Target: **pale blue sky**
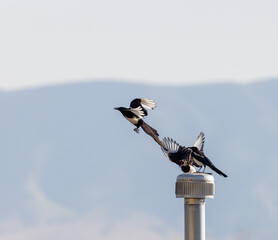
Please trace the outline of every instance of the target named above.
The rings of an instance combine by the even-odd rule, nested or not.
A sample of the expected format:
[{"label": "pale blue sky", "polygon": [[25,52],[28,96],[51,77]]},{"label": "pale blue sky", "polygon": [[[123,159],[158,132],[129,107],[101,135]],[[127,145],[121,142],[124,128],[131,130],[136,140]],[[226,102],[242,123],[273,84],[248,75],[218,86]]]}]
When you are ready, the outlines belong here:
[{"label": "pale blue sky", "polygon": [[222,1],[218,0],[202,1],[170,0],[142,0],[138,1],[124,0],[51,0],[47,1],[29,0],[22,1],[18,0],[0,1],[0,89],[9,89],[99,78],[108,78],[125,79],[150,83],[164,83],[187,84],[214,81],[229,81],[246,82],[263,78],[278,76],[278,17],[277,13],[278,5],[277,1],[271,0],[259,1],[244,0]]}]

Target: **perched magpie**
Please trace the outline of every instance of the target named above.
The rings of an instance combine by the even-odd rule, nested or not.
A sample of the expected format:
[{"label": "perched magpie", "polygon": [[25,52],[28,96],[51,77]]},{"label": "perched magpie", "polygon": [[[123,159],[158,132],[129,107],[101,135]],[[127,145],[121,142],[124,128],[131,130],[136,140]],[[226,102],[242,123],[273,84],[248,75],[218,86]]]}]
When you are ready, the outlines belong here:
[{"label": "perched magpie", "polygon": [[[181,146],[171,139],[169,138],[163,138],[163,140],[162,141],[168,150],[168,152],[166,152],[162,149],[165,155],[172,161],[179,165],[182,169],[185,172],[184,170],[187,170],[194,166],[202,168],[204,165],[204,171],[206,166],[210,167],[213,170],[217,173],[222,176],[227,177],[227,175],[215,167],[215,165],[204,155],[203,150],[205,138],[203,132],[201,132],[197,138],[193,146],[191,147],[187,147]],[[185,169],[182,168],[184,166],[190,166]],[[169,147],[172,146],[174,147]]]},{"label": "perched magpie", "polygon": [[175,163],[180,167],[183,172],[188,173],[192,173],[196,172],[195,168],[193,167],[193,163],[190,163],[189,161],[189,157],[190,151],[188,148],[180,146],[178,143],[171,138],[165,138],[165,136],[162,140],[163,143],[167,149],[168,150],[166,150],[162,148],[163,153],[169,158],[169,160]]},{"label": "perched magpie", "polygon": [[129,108],[121,107],[114,108],[115,110],[119,110],[126,119],[131,123],[137,127],[133,130],[138,133],[139,133],[139,129],[140,127],[158,143],[162,148],[166,150],[165,146],[164,145],[160,140],[158,137],[159,135],[157,131],[153,128],[143,121],[143,118],[149,114],[145,108],[153,109],[157,106],[156,105],[153,100],[151,100],[147,98],[136,98],[130,103],[130,107]]},{"label": "perched magpie", "polygon": [[193,146],[194,147],[189,147],[190,151],[191,151],[190,156],[190,160],[188,161],[194,161],[194,165],[201,168],[204,167],[204,168],[203,172],[205,170],[206,166],[210,167],[210,168],[220,175],[224,177],[227,177],[227,175],[217,168],[215,166],[205,155],[203,151],[204,141],[205,141],[205,137],[203,132],[201,132],[197,138]]}]

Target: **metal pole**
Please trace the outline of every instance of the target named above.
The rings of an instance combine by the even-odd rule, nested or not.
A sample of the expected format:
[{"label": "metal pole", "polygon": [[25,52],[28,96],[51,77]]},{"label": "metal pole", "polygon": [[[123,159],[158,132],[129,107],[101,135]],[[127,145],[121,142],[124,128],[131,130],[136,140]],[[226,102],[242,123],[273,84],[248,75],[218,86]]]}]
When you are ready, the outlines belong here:
[{"label": "metal pole", "polygon": [[212,175],[201,173],[196,173],[192,174],[182,174],[177,177],[176,186],[176,198],[184,198],[184,240],[205,240],[205,198],[213,198],[215,189],[214,183],[214,179]]},{"label": "metal pole", "polygon": [[185,230],[184,228],[185,239],[204,240],[205,240],[205,200],[203,199],[185,199],[184,206],[184,220]]}]

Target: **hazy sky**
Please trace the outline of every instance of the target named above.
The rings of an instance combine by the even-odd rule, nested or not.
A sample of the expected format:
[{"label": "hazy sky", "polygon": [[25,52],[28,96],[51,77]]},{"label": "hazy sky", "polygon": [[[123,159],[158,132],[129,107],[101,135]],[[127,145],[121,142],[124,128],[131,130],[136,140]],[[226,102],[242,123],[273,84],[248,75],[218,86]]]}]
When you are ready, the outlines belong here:
[{"label": "hazy sky", "polygon": [[179,0],[142,0],[138,1],[126,0],[52,0],[45,1],[31,0],[0,0],[0,88],[19,88],[29,86],[35,86],[60,82],[85,80],[97,78],[113,78],[154,83],[192,83],[212,81],[239,81],[244,82],[261,78],[278,76],[278,2],[273,0],[235,0],[231,1],[215,0],[199,0],[195,1]]}]

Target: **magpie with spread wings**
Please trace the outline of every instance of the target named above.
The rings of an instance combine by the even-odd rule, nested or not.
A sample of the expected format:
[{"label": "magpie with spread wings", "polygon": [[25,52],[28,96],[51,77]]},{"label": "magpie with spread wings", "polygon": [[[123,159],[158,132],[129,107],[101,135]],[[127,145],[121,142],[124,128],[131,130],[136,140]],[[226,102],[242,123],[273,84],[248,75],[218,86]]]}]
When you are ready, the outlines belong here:
[{"label": "magpie with spread wings", "polygon": [[187,147],[181,146],[172,139],[170,138],[163,138],[162,142],[163,142],[167,149],[167,151],[163,149],[162,150],[167,157],[173,162],[179,165],[181,168],[183,172],[194,172],[193,167],[193,166],[201,168],[204,167],[204,171],[207,165],[209,167],[213,170],[220,175],[224,177],[227,177],[227,175],[217,168],[215,166],[205,155],[203,151],[204,144],[205,140],[205,137],[203,132],[201,132],[197,138],[193,146],[191,147]]},{"label": "magpie with spread wings", "polygon": [[171,161],[179,166],[183,172],[188,173],[192,173],[196,172],[195,168],[193,167],[193,163],[190,163],[189,160],[189,155],[191,151],[188,148],[181,146],[175,141],[171,138],[165,138],[165,136],[162,140],[163,143],[167,149],[168,150],[166,150],[162,148],[164,155],[168,157],[170,161]]},{"label": "magpie with spread wings", "polygon": [[131,123],[137,127],[133,130],[138,133],[139,133],[139,129],[140,127],[149,135],[165,150],[166,150],[166,148],[162,142],[160,141],[158,132],[144,121],[143,118],[148,115],[146,108],[150,109],[154,109],[156,106],[155,102],[153,100],[146,98],[137,98],[133,100],[132,100],[129,108],[121,107],[113,108],[116,110],[120,111],[125,118]]}]

